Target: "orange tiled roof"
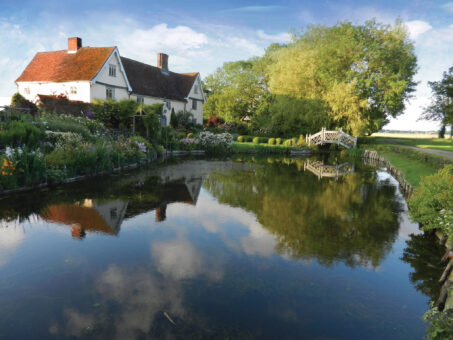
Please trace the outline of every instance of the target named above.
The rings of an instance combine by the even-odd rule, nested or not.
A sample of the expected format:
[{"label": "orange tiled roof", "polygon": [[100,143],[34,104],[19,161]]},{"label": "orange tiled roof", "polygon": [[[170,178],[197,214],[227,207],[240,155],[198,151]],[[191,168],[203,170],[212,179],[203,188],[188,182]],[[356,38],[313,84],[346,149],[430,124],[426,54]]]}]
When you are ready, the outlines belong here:
[{"label": "orange tiled roof", "polygon": [[21,75],[16,81],[18,82],[33,81],[39,81],[60,82],[84,80],[90,80],[94,78],[116,47],[82,47],[75,53],[69,53],[65,50],[50,52],[43,52],[37,53]]}]

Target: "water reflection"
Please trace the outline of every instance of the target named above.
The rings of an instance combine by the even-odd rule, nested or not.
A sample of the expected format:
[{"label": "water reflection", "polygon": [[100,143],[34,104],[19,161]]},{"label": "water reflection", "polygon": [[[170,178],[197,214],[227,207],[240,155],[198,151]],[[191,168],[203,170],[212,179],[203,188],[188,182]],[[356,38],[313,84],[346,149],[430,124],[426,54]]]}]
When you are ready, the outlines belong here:
[{"label": "water reflection", "polygon": [[309,171],[314,174],[319,178],[317,179],[324,178],[333,178],[337,179],[340,177],[348,174],[354,172],[354,165],[349,163],[350,162],[345,162],[341,164],[335,165],[325,164],[322,161],[306,159],[304,163],[304,171]]},{"label": "water reflection", "polygon": [[[424,273],[424,266],[419,264],[417,242],[403,255],[403,240],[399,235],[404,215],[404,204],[395,184],[380,172],[359,168],[336,179],[315,177],[304,170],[305,160],[281,157],[259,158],[240,157],[230,161],[188,161],[116,176],[1,200],[0,210],[3,226],[0,233],[0,338],[168,339],[246,339],[250,338],[335,339],[411,339],[423,336],[423,324],[420,319],[428,300],[413,288],[409,280],[410,266],[402,258]],[[414,225],[407,222],[404,236],[412,238]],[[69,233],[75,238],[85,238],[83,242],[75,242]],[[415,284],[427,279],[418,275]]]},{"label": "water reflection", "polygon": [[313,181],[310,176],[301,176],[304,160],[282,158],[273,160],[271,164],[265,167],[258,167],[253,171],[233,175],[226,173],[213,173],[205,179],[205,188],[221,202],[234,206],[238,206],[254,213],[261,225],[275,235],[278,242],[276,249],[282,253],[288,253],[295,258],[314,258],[324,264],[331,264],[342,261],[350,266],[361,265],[376,268],[390,250],[398,234],[399,222],[399,215],[403,210],[402,202],[395,197],[396,187],[387,181],[378,181],[376,173],[349,173],[337,181],[325,180],[319,183]]}]

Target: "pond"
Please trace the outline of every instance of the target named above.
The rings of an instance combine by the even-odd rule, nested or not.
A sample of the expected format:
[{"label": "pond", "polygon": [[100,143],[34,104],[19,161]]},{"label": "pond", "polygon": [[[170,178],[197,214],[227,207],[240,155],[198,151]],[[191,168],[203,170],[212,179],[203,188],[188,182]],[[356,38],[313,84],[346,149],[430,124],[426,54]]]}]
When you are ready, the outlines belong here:
[{"label": "pond", "polygon": [[0,338],[11,339],[276,339],[423,339],[425,330],[422,316],[439,291],[437,280],[442,270],[438,264],[442,252],[429,236],[419,233],[418,226],[408,220],[406,204],[394,179],[382,169],[365,165],[342,164],[329,168],[312,159],[273,157],[269,158],[236,157],[226,160],[206,160],[194,159],[171,161],[127,174],[120,174],[31,193],[0,199]]}]

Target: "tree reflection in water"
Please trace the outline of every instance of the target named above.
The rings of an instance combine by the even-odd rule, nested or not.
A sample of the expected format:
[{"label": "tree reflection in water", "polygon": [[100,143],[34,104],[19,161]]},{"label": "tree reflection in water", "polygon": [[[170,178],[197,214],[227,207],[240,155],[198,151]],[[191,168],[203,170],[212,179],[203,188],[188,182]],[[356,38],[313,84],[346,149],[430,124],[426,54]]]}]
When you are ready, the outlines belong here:
[{"label": "tree reflection in water", "polygon": [[[337,180],[324,179],[319,182],[315,176],[302,175],[304,160],[291,158],[260,160],[252,158],[256,162],[262,164],[251,171],[232,174],[212,173],[204,180],[204,187],[221,202],[253,212],[262,226],[274,234],[278,240],[277,251],[281,253],[287,253],[296,258],[317,259],[321,264],[330,265],[341,261],[352,267],[356,265],[377,267],[390,250],[397,236],[399,225],[398,215],[403,209],[402,204],[395,197],[395,186],[377,180],[376,173],[371,171],[348,174]],[[282,168],[281,163],[288,165]]]}]

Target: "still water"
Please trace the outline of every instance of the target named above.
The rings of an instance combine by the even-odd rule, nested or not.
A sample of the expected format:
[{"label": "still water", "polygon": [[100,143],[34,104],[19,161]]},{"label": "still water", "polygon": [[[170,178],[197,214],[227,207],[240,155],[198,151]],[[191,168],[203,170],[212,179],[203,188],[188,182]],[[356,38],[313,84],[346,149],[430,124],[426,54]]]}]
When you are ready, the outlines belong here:
[{"label": "still water", "polygon": [[278,158],[235,158],[226,160],[194,160],[174,161],[138,171],[65,186],[49,190],[4,198],[0,202],[0,339],[7,339],[383,339],[423,339],[425,327],[421,317],[439,290],[437,281],[442,269],[437,266],[442,251],[408,219],[406,205],[395,180],[382,169],[361,165],[345,165],[323,170],[304,159]]}]

